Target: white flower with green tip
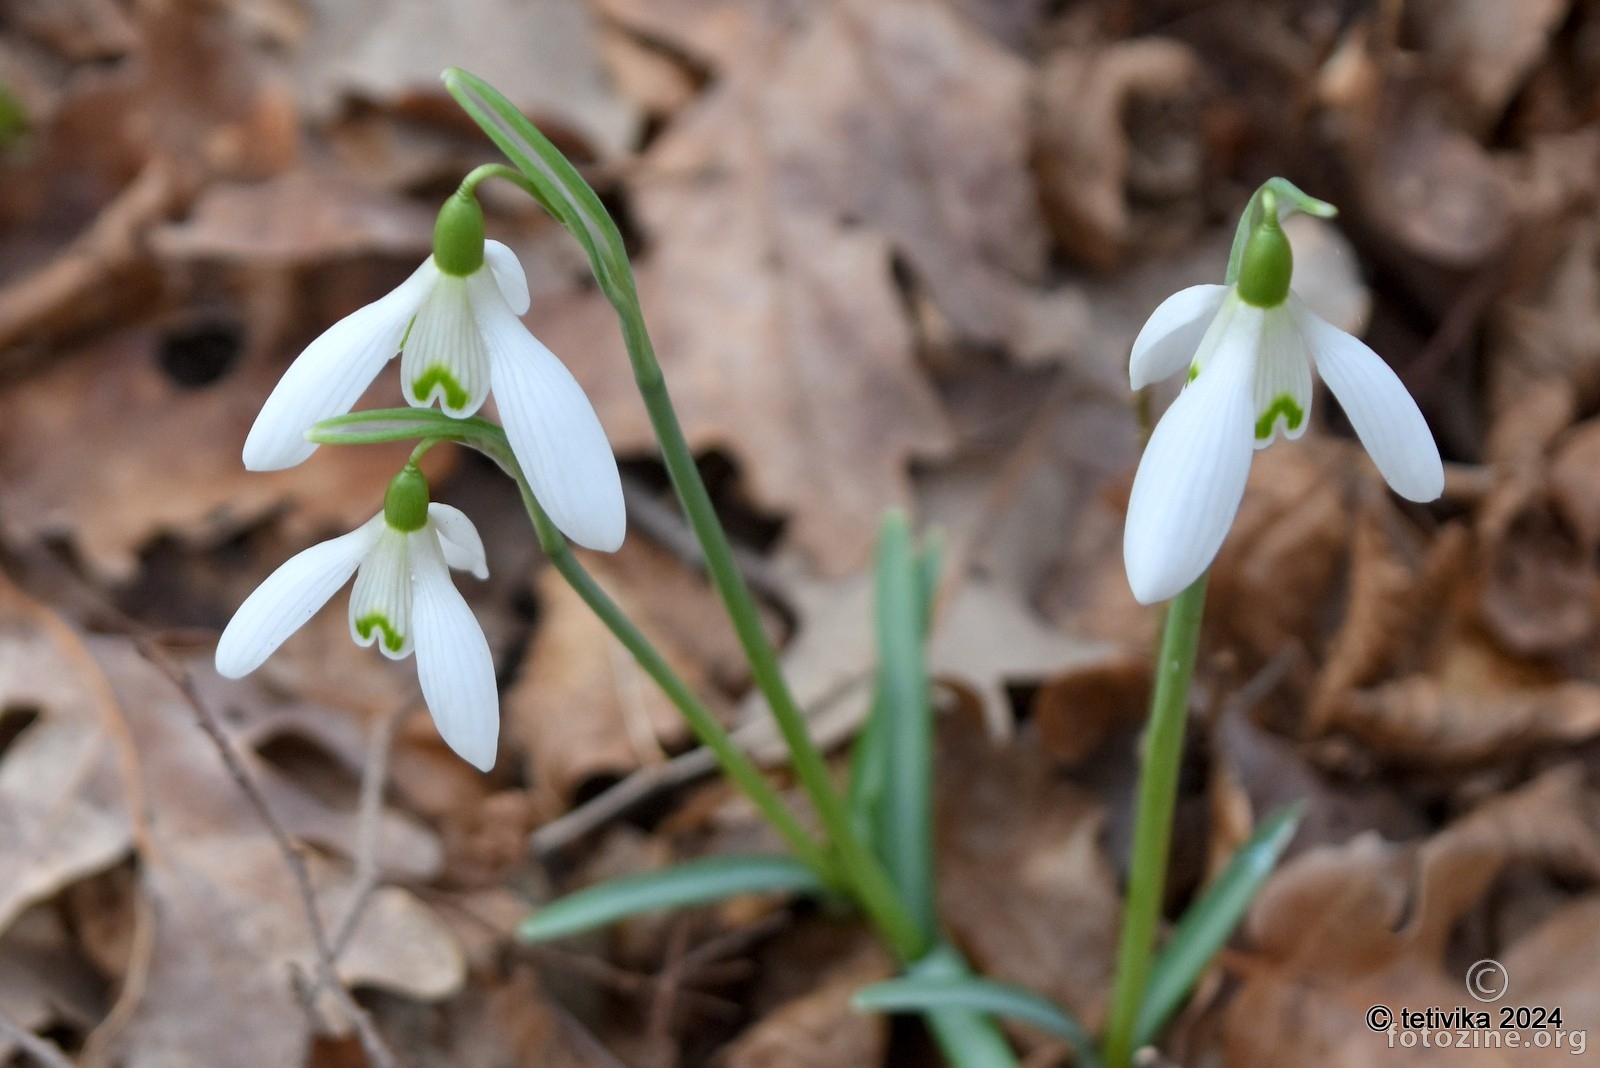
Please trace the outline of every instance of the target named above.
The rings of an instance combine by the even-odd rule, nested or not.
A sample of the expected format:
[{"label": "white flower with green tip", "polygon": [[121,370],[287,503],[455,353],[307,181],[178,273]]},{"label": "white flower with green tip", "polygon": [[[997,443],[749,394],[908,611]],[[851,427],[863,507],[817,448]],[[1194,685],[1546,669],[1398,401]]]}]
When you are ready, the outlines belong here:
[{"label": "white flower with green tip", "polygon": [[398,351],[406,401],[423,408],[437,401],[444,413],[460,419],[475,414],[492,390],[510,445],[539,502],[562,532],[580,545],[609,552],[619,548],[625,534],[625,513],[617,464],[595,411],[571,373],[550,350],[530,334],[519,318],[530,306],[526,277],[515,255],[503,243],[484,240],[482,212],[471,194],[457,193],[440,212],[433,255],[394,291],[332,325],[294,361],[265,403],[247,437],[243,455],[246,468],[263,472],[295,466],[319,447],[305,438],[315,423],[348,412],[384,366]]},{"label": "white flower with green tip", "polygon": [[1172,598],[1204,574],[1219,550],[1243,497],[1253,452],[1281,436],[1294,440],[1305,432],[1311,409],[1313,364],[1339,401],[1364,446],[1391,487],[1406,499],[1426,503],[1443,493],[1441,456],[1420,410],[1392,369],[1367,345],[1313,313],[1289,287],[1293,256],[1280,225],[1275,195],[1266,188],[1259,197],[1261,212],[1243,245],[1235,285],[1199,285],[1174,294],[1156,309],[1135,340],[1130,361],[1130,383],[1135,390],[1188,369],[1189,382],[1156,426],[1139,465],[1129,503],[1124,542],[1125,567],[1136,599],[1148,604]]},{"label": "white flower with green tip", "polygon": [[350,635],[361,646],[377,645],[385,657],[399,660],[415,652],[421,691],[442,738],[464,759],[486,772],[494,765],[500,715],[493,659],[482,629],[448,575],[450,567],[468,571],[481,580],[488,575],[483,544],[472,522],[456,508],[428,501],[426,480],[410,465],[391,482],[382,512],[352,532],[308,548],[282,564],[242,604],[221,635],[214,659],[223,676],[239,678],[253,671],[306,622],[355,574],[349,606]]}]

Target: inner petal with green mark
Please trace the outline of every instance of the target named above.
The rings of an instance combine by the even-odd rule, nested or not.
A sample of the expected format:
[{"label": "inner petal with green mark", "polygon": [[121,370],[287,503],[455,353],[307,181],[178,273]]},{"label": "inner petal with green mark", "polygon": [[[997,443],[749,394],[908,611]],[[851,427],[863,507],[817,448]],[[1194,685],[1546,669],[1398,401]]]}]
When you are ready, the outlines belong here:
[{"label": "inner petal with green mark", "polygon": [[1260,415],[1255,425],[1255,438],[1259,441],[1266,441],[1272,436],[1275,425],[1281,417],[1288,432],[1297,431],[1305,420],[1305,411],[1289,394],[1278,394]]},{"label": "inner petal with green mark", "polygon": [[385,648],[394,653],[400,653],[405,647],[404,636],[383,613],[374,612],[357,619],[354,625],[363,642],[370,642],[373,638],[373,632],[379,629],[382,633],[382,642]]}]

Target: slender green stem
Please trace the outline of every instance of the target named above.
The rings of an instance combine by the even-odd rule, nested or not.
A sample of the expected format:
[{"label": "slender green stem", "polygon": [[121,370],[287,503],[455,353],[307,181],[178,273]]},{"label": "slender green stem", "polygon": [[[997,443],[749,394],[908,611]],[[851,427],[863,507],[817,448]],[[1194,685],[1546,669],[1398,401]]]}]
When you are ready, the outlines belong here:
[{"label": "slender green stem", "polygon": [[930,943],[929,935],[913,921],[883,867],[854,830],[844,800],[834,786],[822,754],[810,736],[804,716],[786,684],[775,648],[764,631],[754,598],[737,567],[730,542],[719,521],[677,417],[634,293],[614,299],[637,383],[656,434],[671,481],[705,556],[707,569],[723,601],[754,678],[789,749],[796,775],[806,790],[856,890],[856,898],[903,960],[917,959]]},{"label": "slender green stem", "polygon": [[1126,1068],[1131,1063],[1133,1036],[1150,973],[1163,896],[1190,688],[1198,644],[1208,572],[1174,598],[1167,612],[1150,717],[1146,728],[1127,896],[1105,1044],[1105,1058],[1108,1068]]},{"label": "slender green stem", "polygon": [[745,793],[788,844],[795,855],[830,885],[839,888],[844,884],[834,858],[800,825],[768,780],[683,679],[673,669],[658,650],[584,568],[538,502],[508,449],[501,456],[483,449],[515,479],[542,549],[551,563],[585,603],[627,649],[683,715],[698,739],[715,755],[725,773]]}]

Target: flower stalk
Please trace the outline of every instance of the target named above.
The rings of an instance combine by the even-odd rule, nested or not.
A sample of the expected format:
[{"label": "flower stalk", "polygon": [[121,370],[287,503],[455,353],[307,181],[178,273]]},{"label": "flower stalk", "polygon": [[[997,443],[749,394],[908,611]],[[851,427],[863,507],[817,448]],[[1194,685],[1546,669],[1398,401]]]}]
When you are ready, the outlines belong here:
[{"label": "flower stalk", "polygon": [[1161,913],[1188,706],[1188,696],[1196,658],[1208,577],[1207,572],[1176,597],[1168,607],[1158,663],[1150,717],[1145,731],[1129,876],[1112,998],[1105,1040],[1105,1057],[1108,1068],[1125,1068],[1131,1062],[1133,1035],[1149,978]]}]

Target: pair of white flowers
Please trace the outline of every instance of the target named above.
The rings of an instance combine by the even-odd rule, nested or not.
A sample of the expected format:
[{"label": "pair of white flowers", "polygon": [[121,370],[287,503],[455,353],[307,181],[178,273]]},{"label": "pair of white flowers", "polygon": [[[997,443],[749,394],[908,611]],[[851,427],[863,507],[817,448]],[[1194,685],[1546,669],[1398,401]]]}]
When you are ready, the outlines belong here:
[{"label": "pair of white flowers", "polygon": [[[387,362],[399,352],[404,396],[415,407],[439,404],[444,413],[462,418],[476,414],[492,391],[512,450],[538,501],[561,531],[582,546],[608,551],[619,548],[625,533],[625,512],[616,461],[593,408],[568,369],[521,324],[531,301],[521,264],[504,244],[484,240],[481,210],[470,194],[456,194],[441,212],[433,254],[398,289],[331,326],[295,360],[264,405],[243,446],[245,467],[260,471],[288,468],[308,459],[317,448],[306,436],[316,422],[348,412]],[[457,509],[428,501],[426,480],[410,465],[391,483],[383,511],[355,531],[303,551],[280,566],[240,607],[220,638],[215,661],[221,674],[238,678],[254,670],[356,574],[349,615],[352,638],[396,660],[416,652],[421,690],[443,739],[462,757],[485,771],[495,763],[500,715],[493,661],[482,631],[448,574],[451,567],[487,577],[483,545],[472,522]]]},{"label": "pair of white flowers", "polygon": [[1135,390],[1188,369],[1189,381],[1155,428],[1138,467],[1129,503],[1124,540],[1125,565],[1134,595],[1145,604],[1172,598],[1200,577],[1218,552],[1243,497],[1253,453],[1281,435],[1292,440],[1304,434],[1312,407],[1313,363],[1340,403],[1358,436],[1389,485],[1405,499],[1430,502],[1443,492],[1443,467],[1436,444],[1416,404],[1391,368],[1364,343],[1317,316],[1289,287],[1293,256],[1280,226],[1275,196],[1262,196],[1262,216],[1245,245],[1236,284],[1195,286],[1171,296],[1156,309],[1135,340],[1130,359],[1130,383]]}]

